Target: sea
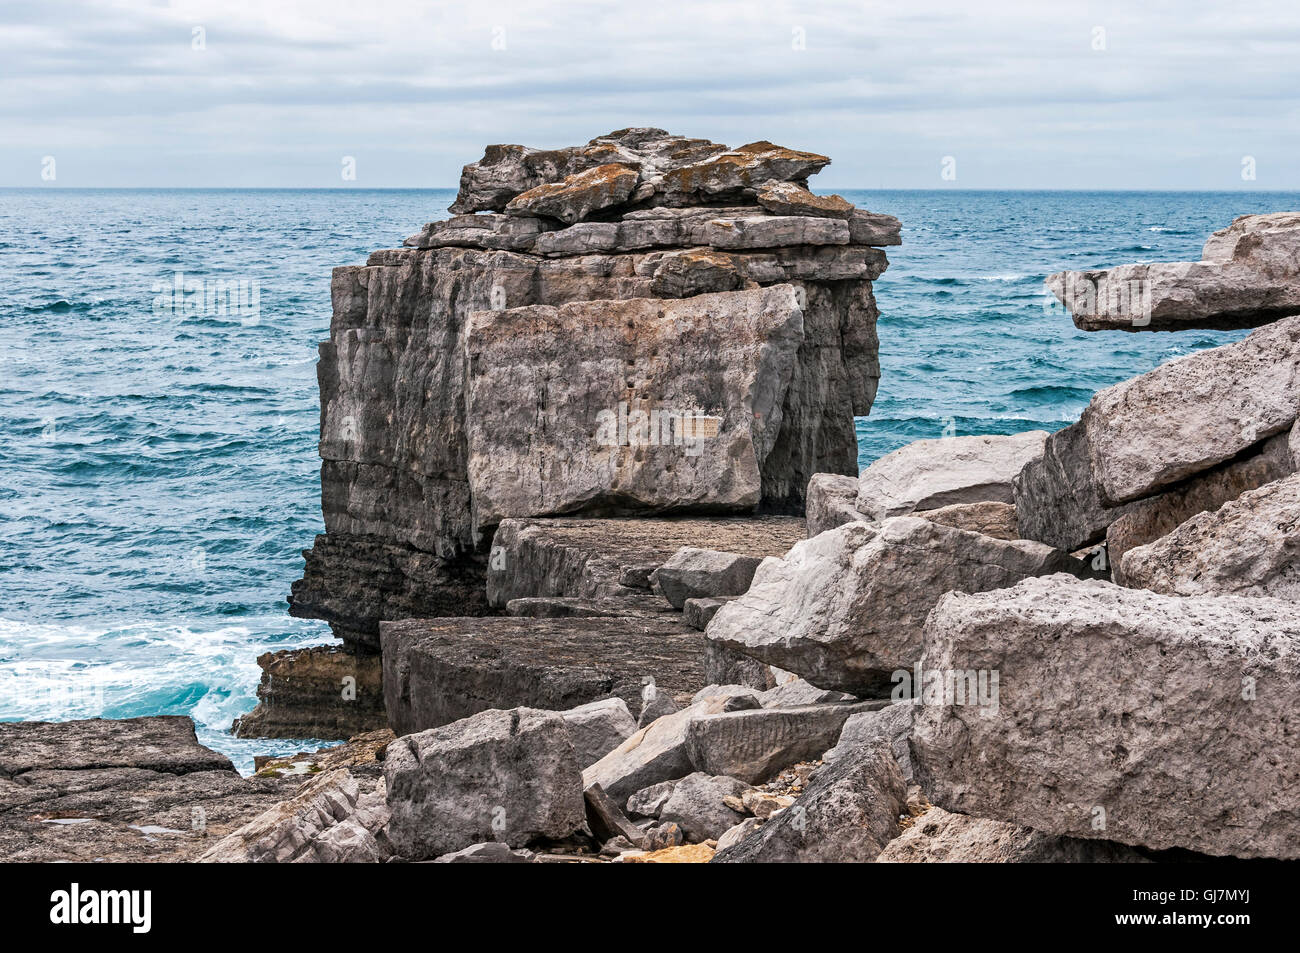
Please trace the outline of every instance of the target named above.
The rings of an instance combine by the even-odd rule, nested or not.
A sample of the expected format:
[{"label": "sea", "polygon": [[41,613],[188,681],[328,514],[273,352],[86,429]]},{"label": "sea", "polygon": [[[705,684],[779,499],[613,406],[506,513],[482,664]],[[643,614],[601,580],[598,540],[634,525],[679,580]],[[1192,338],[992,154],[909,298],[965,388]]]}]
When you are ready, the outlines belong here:
[{"label": "sea", "polygon": [[[398,246],[424,223],[446,217],[454,190],[75,190],[51,187],[0,191],[0,721],[190,714],[203,742],[229,755],[247,773],[254,755],[301,750],[315,740],[239,740],[229,734],[231,721],[254,706],[259,653],[331,640],[326,624],[288,617],[285,596],[304,565],[301,553],[323,529],[319,497],[317,343],[328,335],[331,267],[363,262],[371,250]],[[1093,392],[1189,352],[1235,340],[1242,332],[1080,333],[1044,290],[1049,272],[1133,262],[1195,260],[1207,235],[1241,214],[1300,209],[1299,193],[899,191],[837,190],[859,206],[901,218],[905,244],[888,250],[891,266],[876,284],[882,377],[871,416],[857,419],[860,466],[912,440],[950,434],[1000,434],[1062,427],[1077,419]],[[197,289],[209,306],[186,311]]]}]

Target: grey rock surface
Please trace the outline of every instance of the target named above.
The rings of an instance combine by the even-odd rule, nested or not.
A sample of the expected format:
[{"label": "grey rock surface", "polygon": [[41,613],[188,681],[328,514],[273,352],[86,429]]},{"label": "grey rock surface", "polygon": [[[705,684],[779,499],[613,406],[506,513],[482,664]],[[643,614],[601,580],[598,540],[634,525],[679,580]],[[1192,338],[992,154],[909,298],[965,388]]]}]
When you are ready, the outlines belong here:
[{"label": "grey rock surface", "polygon": [[854,714],[845,722],[835,747],[825,752],[822,759],[829,762],[841,757],[850,757],[856,748],[882,738],[888,741],[895,760],[905,781],[910,785],[915,780],[910,748],[910,738],[917,709],[915,704],[899,703],[885,706],[876,710]]},{"label": "grey rock surface", "polygon": [[1292,427],[1300,411],[1300,319],[1297,315],[1260,328],[1242,340],[1182,356],[1146,374],[1102,390],[1094,396],[1083,417],[1091,460],[1103,501],[1113,505],[1137,499],[1231,459],[1258,442]]},{"label": "grey rock surface", "polygon": [[991,502],[958,503],[930,510],[918,511],[914,515],[937,523],[999,539],[1012,540],[1021,538],[1018,529],[1016,511],[1013,503]]},{"label": "grey rock surface", "polygon": [[1128,504],[1124,514],[1110,525],[1105,536],[1113,581],[1122,585],[1129,585],[1123,569],[1123,556],[1131,549],[1151,543],[1171,533],[1186,521],[1201,513],[1211,512],[1248,491],[1288,476],[1297,469],[1288,451],[1288,434],[1282,432],[1261,443],[1257,452],[1240,457],[1190,478],[1155,496]]},{"label": "grey rock surface", "polygon": [[623,617],[539,619],[508,617],[480,618],[441,618],[384,623],[382,627],[385,699],[390,725],[399,736],[444,725],[486,709],[528,707],[561,712],[585,703],[617,697],[639,716],[645,680],[653,679],[660,692],[687,697],[703,685],[704,638],[672,617],[662,621],[627,615]]},{"label": "grey rock surface", "polygon": [[748,592],[720,609],[704,634],[711,642],[793,672],[819,687],[849,692],[862,698],[888,695],[893,671],[910,669],[922,654],[922,628],[929,611],[946,591],[984,591],[1011,585],[1026,577],[1063,571],[1082,572],[1085,564],[1060,551],[1036,542],[998,540],[913,517],[897,517],[878,524],[851,523],[797,544],[785,558],[764,559]]},{"label": "grey rock surface", "polygon": [[815,474],[809,482],[806,497],[806,533],[809,538],[847,523],[870,519],[856,508],[859,478],[835,474]]},{"label": "grey rock surface", "polygon": [[676,609],[682,610],[688,599],[739,596],[747,590],[762,558],[695,547],[683,547],[651,575],[652,587]]},{"label": "grey rock surface", "polygon": [[934,609],[926,629],[925,667],[940,674],[985,670],[1000,673],[998,705],[922,704],[911,739],[917,775],[932,803],[947,810],[1002,820],[1060,836],[1102,839],[1159,850],[1178,847],[1215,855],[1290,858],[1300,856],[1294,821],[1300,797],[1300,734],[1293,727],[1300,672],[1300,620],[1291,601],[1230,596],[1176,597],[1055,575],[994,592],[946,595]]},{"label": "grey rock surface", "polygon": [[899,836],[889,843],[876,859],[878,863],[1146,863],[1150,860],[1132,848],[1107,841],[1054,836],[1006,822],[951,813],[933,806]]},{"label": "grey rock surface", "polygon": [[1300,602],[1300,474],[1295,474],[1246,492],[1213,511],[1202,511],[1152,543],[1127,550],[1121,559],[1122,573],[1126,585],[1173,595],[1189,596],[1220,593],[1248,596],[1267,596]]},{"label": "grey rock surface", "polygon": [[728,711],[696,717],[690,722],[687,732],[687,746],[690,762],[697,770],[714,775],[726,775],[753,784],[764,782],[785,768],[798,762],[818,758],[836,743],[846,719],[879,703],[810,705],[790,708],[775,708]]},{"label": "grey rock surface", "polygon": [[585,768],[597,761],[635,732],[638,726],[623,698],[614,697],[592,702],[559,712],[569,730],[570,739],[580,768]]},{"label": "grey rock surface", "polygon": [[838,759],[817,769],[795,804],[771,816],[763,825],[747,836],[715,854],[712,863],[843,863],[872,862],[899,832],[899,816],[906,810],[906,786],[886,742],[882,740],[855,749],[854,757]]},{"label": "grey rock surface", "polygon": [[1300,212],[1240,216],[1206,241],[1200,262],[1133,264],[1102,270],[1068,271],[1047,277],[1048,288],[1069,310],[1077,327],[1086,330],[1164,331],[1190,329],[1248,329],[1300,312]]},{"label": "grey rock surface", "polygon": [[683,620],[686,625],[699,631],[704,631],[719,608],[735,597],[698,597],[686,599],[683,605]]},{"label": "grey rock surface", "polygon": [[688,841],[697,842],[715,840],[732,827],[744,819],[744,815],[728,807],[723,801],[724,796],[738,797],[750,789],[750,785],[733,777],[713,776],[703,772],[693,772],[674,783],[670,795],[662,805],[657,815],[659,821],[675,823],[681,828]]},{"label": "grey rock surface", "polygon": [[916,441],[878,459],[860,473],[856,509],[874,520],[963,503],[994,502],[1013,503],[1012,479],[1028,464],[1042,455],[1048,434],[1042,430],[1006,436],[958,436]]},{"label": "grey rock surface", "polygon": [[390,819],[387,833],[396,853],[409,860],[429,859],[493,839],[515,849],[539,838],[561,839],[586,828],[582,778],[564,720],[556,713],[518,707],[510,711],[488,710],[446,726],[401,737],[389,745],[384,764]]}]

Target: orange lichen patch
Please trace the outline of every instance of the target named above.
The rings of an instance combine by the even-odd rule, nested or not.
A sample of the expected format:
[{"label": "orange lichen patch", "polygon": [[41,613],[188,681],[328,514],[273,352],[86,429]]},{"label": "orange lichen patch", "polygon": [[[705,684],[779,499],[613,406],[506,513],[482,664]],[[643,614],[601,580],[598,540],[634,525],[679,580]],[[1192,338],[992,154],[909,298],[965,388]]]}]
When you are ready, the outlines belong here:
[{"label": "orange lichen patch", "polygon": [[561,195],[580,190],[597,190],[606,189],[612,192],[627,184],[629,177],[633,185],[639,176],[636,170],[626,165],[615,163],[608,163],[582,172],[566,176],[562,182],[539,185],[518,195],[510,204],[517,207],[526,205],[536,201]]},{"label": "orange lichen patch", "polygon": [[707,863],[714,857],[716,841],[707,841],[700,844],[690,844],[666,848],[653,852],[636,854],[632,853],[623,855],[623,862],[628,863]]}]

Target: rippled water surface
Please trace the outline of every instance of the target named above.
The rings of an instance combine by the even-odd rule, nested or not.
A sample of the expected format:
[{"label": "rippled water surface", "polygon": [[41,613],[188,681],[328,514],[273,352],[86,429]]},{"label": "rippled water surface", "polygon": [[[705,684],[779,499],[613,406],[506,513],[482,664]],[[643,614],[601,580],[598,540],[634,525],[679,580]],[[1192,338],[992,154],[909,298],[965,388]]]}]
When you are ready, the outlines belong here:
[{"label": "rippled water surface", "polygon": [[[445,216],[452,191],[0,190],[0,574],[0,719],[191,714],[203,740],[249,766],[253,753],[297,749],[300,742],[237,741],[226,732],[232,719],[253,706],[260,652],[329,639],[326,625],[287,617],[284,596],[303,566],[300,552],[320,530],[315,345],[328,333],[330,267],[363,261],[370,250],[397,245],[424,222]],[[902,218],[906,245],[888,251],[892,266],[877,284],[883,376],[875,409],[857,423],[862,463],[920,437],[1058,428],[1076,419],[1092,392],[1190,350],[1229,341],[1225,333],[1083,334],[1044,299],[1042,277],[1062,268],[1196,257],[1207,234],[1239,214],[1300,208],[1300,194],[844,192],[854,203]],[[189,281],[244,283],[246,309],[223,315],[174,313],[166,307],[178,271]]]}]

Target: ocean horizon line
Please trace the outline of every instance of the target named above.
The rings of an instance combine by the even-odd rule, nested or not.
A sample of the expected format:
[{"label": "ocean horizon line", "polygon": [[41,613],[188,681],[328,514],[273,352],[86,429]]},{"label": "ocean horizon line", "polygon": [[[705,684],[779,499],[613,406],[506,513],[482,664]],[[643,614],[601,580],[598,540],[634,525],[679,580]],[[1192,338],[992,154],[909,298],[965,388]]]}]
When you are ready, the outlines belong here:
[{"label": "ocean horizon line", "polygon": [[[990,193],[999,194],[1078,194],[1082,195],[1115,194],[1222,195],[1300,194],[1300,188],[1258,189],[1167,189],[1145,188],[1011,188],[997,187],[975,188],[924,188],[845,186],[810,187],[816,195],[838,191],[952,194]],[[22,186],[0,186],[0,192],[257,192],[455,192],[459,186],[169,186],[68,186],[56,185]]]}]

